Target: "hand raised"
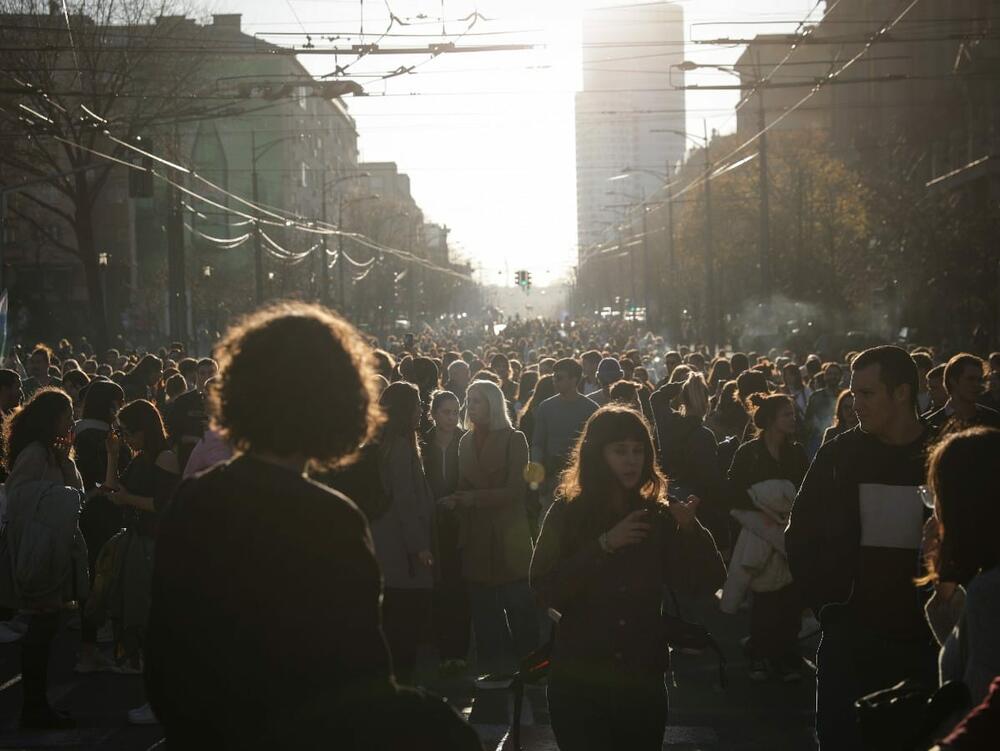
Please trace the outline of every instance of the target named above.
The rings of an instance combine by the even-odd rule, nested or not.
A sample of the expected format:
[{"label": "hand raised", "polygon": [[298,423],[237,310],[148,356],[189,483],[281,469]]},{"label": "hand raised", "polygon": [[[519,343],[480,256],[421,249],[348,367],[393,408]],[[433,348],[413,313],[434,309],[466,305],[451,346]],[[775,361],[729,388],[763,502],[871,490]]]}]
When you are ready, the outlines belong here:
[{"label": "hand raised", "polygon": [[648,511],[638,510],[629,514],[621,521],[606,533],[606,543],[612,551],[641,542],[648,534],[652,526],[648,521]]},{"label": "hand raised", "polygon": [[670,503],[669,508],[671,514],[679,527],[683,529],[688,527],[696,520],[697,511],[702,500],[698,497],[690,494],[685,502]]}]

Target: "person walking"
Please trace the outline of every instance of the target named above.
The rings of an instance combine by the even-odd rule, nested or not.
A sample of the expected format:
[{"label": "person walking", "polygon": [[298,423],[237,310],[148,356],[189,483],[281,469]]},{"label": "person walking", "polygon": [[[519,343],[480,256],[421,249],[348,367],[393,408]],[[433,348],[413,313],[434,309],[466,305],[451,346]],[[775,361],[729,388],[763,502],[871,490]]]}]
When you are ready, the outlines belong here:
[{"label": "person walking", "polygon": [[951,358],[945,367],[944,376],[944,383],[948,396],[948,401],[938,410],[930,414],[926,419],[928,425],[938,438],[975,426],[991,427],[1000,429],[1000,413],[978,402],[984,394],[985,364],[979,357],[963,352]]},{"label": "person walking", "polygon": [[[80,527],[87,545],[91,587],[94,581],[98,556],[104,544],[122,528],[124,521],[122,508],[111,501],[108,494],[100,491],[107,477],[108,448],[106,439],[117,421],[118,413],[124,402],[124,393],[119,385],[109,381],[96,381],[88,386],[84,399],[83,416],[74,426],[74,448],[76,463],[82,477],[84,490],[89,493],[80,517]],[[113,664],[100,653],[97,646],[98,630],[104,623],[95,623],[86,613],[85,603],[81,603],[81,644],[74,672],[89,673],[110,670]],[[118,471],[124,471],[131,459],[131,452],[125,449],[118,454]]]},{"label": "person walking", "polygon": [[[782,535],[793,500],[809,466],[804,448],[795,439],[797,424],[795,407],[792,397],[782,394],[771,395],[755,394],[749,400],[758,436],[738,448],[728,474],[735,514],[745,528],[741,535],[755,534],[773,547],[770,568],[754,571],[757,577],[748,581],[752,594],[750,634],[747,651],[750,656],[750,678],[762,682],[774,674],[787,683],[801,678],[802,661],[797,652],[797,637],[801,624],[802,603],[785,561]],[[734,559],[730,569],[731,578],[737,565]]]},{"label": "person walking", "polygon": [[533,408],[533,429],[531,435],[531,461],[541,465],[544,469],[544,479],[540,486],[541,510],[543,514],[551,502],[551,494],[587,419],[598,409],[598,405],[578,391],[583,369],[575,359],[563,358],[555,362],[552,378],[556,393]]},{"label": "person walking", "polygon": [[31,525],[43,513],[51,524],[57,519],[63,534],[53,534],[52,575],[45,571],[32,572],[32,588],[26,592],[22,581],[16,601],[0,603],[26,614],[27,628],[21,641],[21,680],[24,694],[19,725],[25,729],[65,729],[76,725],[71,718],[52,709],[47,694],[51,646],[58,630],[60,611],[69,602],[87,591],[85,544],[77,523],[81,499],[80,493],[59,493],[60,487],[82,492],[83,483],[72,457],[73,404],[68,394],[52,386],[35,390],[27,403],[7,416],[3,428],[3,454],[8,474],[4,489],[6,497],[5,517],[7,541],[13,560],[20,545],[33,544]]},{"label": "person walking", "polygon": [[416,434],[423,414],[420,392],[415,385],[405,381],[396,381],[383,390],[379,403],[387,417],[379,443],[379,474],[389,502],[384,513],[370,521],[376,556],[382,570],[385,588],[383,600],[383,625],[397,679],[404,684],[412,683],[419,643],[429,621],[434,577],[433,532],[434,502],[424,474]]},{"label": "person walking", "polygon": [[[433,600],[433,627],[443,674],[449,675],[465,673],[471,638],[471,618],[468,594],[462,573],[458,515],[454,509],[449,510],[439,505],[435,514],[435,527],[437,538],[436,568],[438,573]],[[431,418],[435,426],[421,438],[421,448],[426,476],[435,501],[452,494],[458,489],[459,471],[459,443],[466,431],[459,426],[460,403],[457,396],[448,391],[438,391],[433,395],[431,403]]]},{"label": "person walking", "polygon": [[[460,438],[458,491],[438,501],[447,509],[458,509],[463,577],[468,584],[480,674],[498,672],[512,667],[513,662],[530,653],[538,645],[538,623],[533,599],[527,582],[532,545],[525,503],[524,469],[528,461],[528,448],[524,435],[511,426],[502,392],[498,386],[488,381],[474,381],[468,389],[467,417],[472,429]],[[506,654],[508,643],[514,647],[514,656]]]},{"label": "person walking", "polygon": [[[127,404],[118,414],[121,436],[112,431],[107,435],[107,477],[103,487],[113,503],[123,508],[126,531],[121,562],[115,571],[114,590],[117,594],[110,610],[115,633],[115,671],[127,674],[142,674],[150,603],[154,548],[159,516],[169,502],[180,479],[180,470],[176,454],[170,446],[160,413],[151,401],[137,400]],[[148,702],[129,712],[128,717],[133,724],[149,724],[158,722]],[[118,471],[119,456],[123,449],[123,441],[133,456],[123,473]]]},{"label": "person walking", "polygon": [[817,657],[816,729],[822,751],[862,748],[854,704],[859,697],[909,678],[933,684],[936,674],[935,644],[924,617],[921,594],[912,584],[920,574],[919,553],[926,514],[920,490],[924,482],[928,432],[917,416],[917,368],[906,351],[896,346],[880,346],[863,351],[851,363],[851,386],[860,428],[844,433],[820,448],[806,475],[793,507],[785,539],[789,568],[807,606],[817,615],[823,630]]},{"label": "person walking", "polygon": [[635,751],[657,751],[662,747],[668,706],[664,675],[669,663],[661,613],[664,586],[699,595],[717,590],[725,576],[725,567],[710,535],[696,520],[697,500],[693,495],[684,502],[667,499],[666,479],[657,467],[649,427],[641,416],[630,409],[612,404],[596,412],[588,421],[562,479],[558,495],[544,521],[531,564],[531,587],[547,606],[560,613],[547,689],[552,729],[561,751],[620,748]]}]

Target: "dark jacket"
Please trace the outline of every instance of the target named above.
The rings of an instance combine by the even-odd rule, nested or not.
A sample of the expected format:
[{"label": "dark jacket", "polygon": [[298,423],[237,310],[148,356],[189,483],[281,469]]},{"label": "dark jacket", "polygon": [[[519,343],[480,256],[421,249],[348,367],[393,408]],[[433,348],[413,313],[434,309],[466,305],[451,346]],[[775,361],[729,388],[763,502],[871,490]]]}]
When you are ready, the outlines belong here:
[{"label": "dark jacket", "polygon": [[987,427],[1000,429],[1000,413],[982,404],[975,404],[975,415],[970,419],[964,420],[955,415],[948,405],[929,414],[925,419],[925,423],[938,439],[950,434],[972,427]]},{"label": "dark jacket", "polygon": [[435,443],[436,428],[431,428],[421,439],[421,450],[425,475],[433,493],[434,499],[439,499],[454,492],[457,488],[459,479],[458,459],[459,455],[459,442],[465,431],[460,428],[453,433],[452,439],[444,451]]},{"label": "dark jacket", "polygon": [[681,592],[704,593],[715,591],[725,579],[725,567],[708,530],[698,525],[682,532],[666,508],[649,505],[652,531],[643,542],[607,555],[596,538],[623,518],[603,509],[592,511],[582,505],[587,502],[558,500],[553,503],[545,519],[532,560],[530,584],[545,604],[561,613],[553,656],[553,670],[596,676],[620,674],[624,671],[632,677],[662,673],[669,663],[661,610],[665,585]]},{"label": "dark jacket", "polygon": [[732,508],[753,510],[757,508],[746,491],[754,484],[772,479],[790,480],[798,490],[809,467],[808,459],[802,446],[798,443],[784,444],[777,460],[770,454],[762,437],[758,437],[740,446],[737,450],[728,473],[730,488],[729,502]]},{"label": "dark jacket", "polygon": [[327,697],[322,710],[330,715],[346,695],[357,699],[388,690],[391,664],[380,626],[381,579],[364,515],[342,495],[293,472],[244,455],[183,482],[161,519],[155,558],[147,648],[146,685],[149,699],[169,738],[198,738],[201,748],[256,749],[285,747],[283,734],[293,727],[299,733],[325,718],[295,716],[319,696]]},{"label": "dark jacket", "polygon": [[[856,427],[821,447],[807,473],[794,504],[785,538],[789,567],[803,597],[824,625],[844,619],[887,637],[922,639],[930,636],[923,614],[922,595],[912,581],[919,575],[920,528],[929,511],[920,504],[918,487],[924,483],[928,433],[906,446],[888,446]],[[862,490],[868,497],[867,514],[862,514]],[[887,543],[886,536],[909,539]]]}]

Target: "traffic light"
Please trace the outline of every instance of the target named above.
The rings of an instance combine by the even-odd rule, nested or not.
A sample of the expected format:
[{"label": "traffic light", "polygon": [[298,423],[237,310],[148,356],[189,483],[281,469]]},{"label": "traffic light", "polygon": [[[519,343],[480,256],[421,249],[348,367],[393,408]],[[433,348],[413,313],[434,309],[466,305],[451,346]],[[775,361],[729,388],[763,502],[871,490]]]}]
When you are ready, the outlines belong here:
[{"label": "traffic light", "polygon": [[531,286],[531,275],[529,271],[525,270],[518,270],[515,274],[516,285],[524,291],[527,291]]}]

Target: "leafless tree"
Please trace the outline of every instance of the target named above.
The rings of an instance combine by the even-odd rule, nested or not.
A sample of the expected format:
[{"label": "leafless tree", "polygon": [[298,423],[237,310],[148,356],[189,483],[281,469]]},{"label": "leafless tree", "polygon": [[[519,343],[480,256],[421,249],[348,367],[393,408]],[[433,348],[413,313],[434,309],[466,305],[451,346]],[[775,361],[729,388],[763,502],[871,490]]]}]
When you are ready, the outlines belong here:
[{"label": "leafless tree", "polygon": [[[79,0],[71,5],[65,0],[0,0],[0,145],[0,170],[6,184],[44,179],[56,190],[42,191],[26,190],[12,214],[32,227],[53,246],[79,259],[84,272],[94,335],[99,347],[108,344],[108,329],[95,234],[95,206],[113,170],[129,169],[123,162],[133,162],[136,153],[113,139],[133,144],[172,123],[205,114],[214,106],[210,99],[200,98],[198,71],[204,57],[205,45],[197,38],[200,27],[184,19],[186,8],[171,0]],[[69,226],[69,232],[53,232],[53,221]]]}]

